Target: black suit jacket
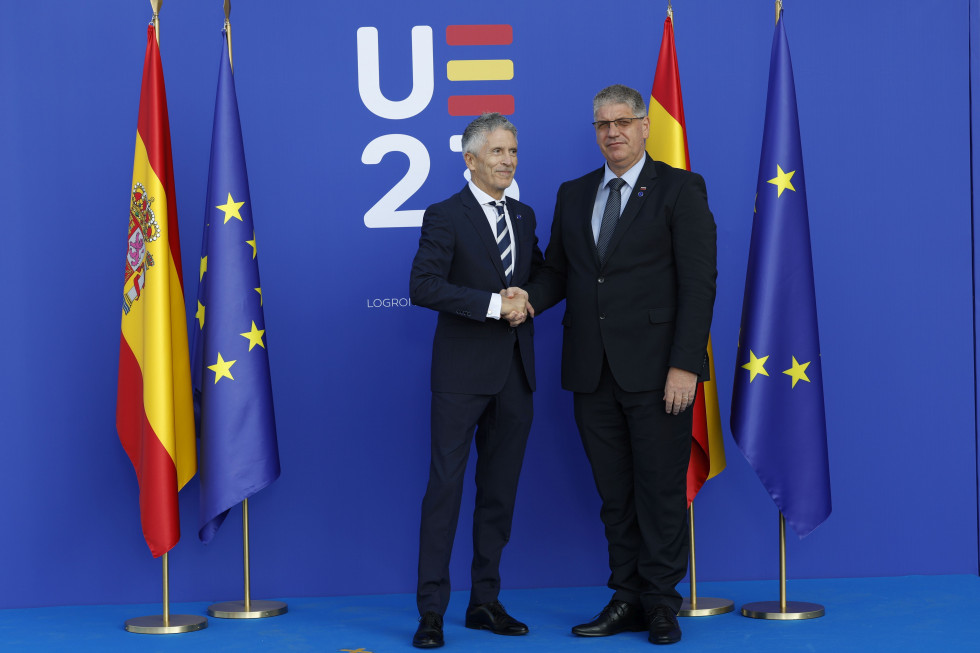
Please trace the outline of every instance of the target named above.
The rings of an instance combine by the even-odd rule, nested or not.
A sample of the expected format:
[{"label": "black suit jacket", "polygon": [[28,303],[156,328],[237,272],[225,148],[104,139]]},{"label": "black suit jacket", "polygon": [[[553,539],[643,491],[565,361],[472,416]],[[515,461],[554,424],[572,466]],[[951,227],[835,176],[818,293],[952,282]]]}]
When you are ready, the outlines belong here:
[{"label": "black suit jacket", "polygon": [[562,386],[574,392],[592,392],[597,388],[604,351],[617,383],[625,390],[636,392],[664,388],[668,367],[677,367],[702,375],[715,295],[716,265],[716,227],[707,203],[705,184],[701,176],[647,158],[611,239],[604,264],[600,264],[591,227],[592,208],[605,170],[601,168],[559,187],[551,234],[544,265],[527,287],[533,307],[539,312],[566,298],[566,310],[563,320]]},{"label": "black suit jacket", "polygon": [[[505,319],[496,320],[485,317],[491,294],[508,286],[493,231],[482,208],[467,186],[447,200],[430,206],[424,214],[419,245],[411,270],[410,296],[413,303],[439,312],[433,344],[431,375],[431,391],[488,395],[500,392],[512,363],[515,337],[519,345],[524,371],[531,389],[535,388],[533,337],[533,322],[529,319],[517,328],[511,328]],[[506,198],[516,244],[516,265],[510,285],[524,286],[544,258],[537,244],[535,215],[531,207],[511,198]]]}]

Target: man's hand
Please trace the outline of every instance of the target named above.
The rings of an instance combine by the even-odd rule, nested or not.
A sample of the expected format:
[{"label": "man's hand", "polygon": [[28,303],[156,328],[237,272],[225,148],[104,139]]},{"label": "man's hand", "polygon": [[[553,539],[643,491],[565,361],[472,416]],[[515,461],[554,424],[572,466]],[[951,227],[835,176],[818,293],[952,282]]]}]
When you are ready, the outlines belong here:
[{"label": "man's hand", "polygon": [[664,397],[666,412],[676,415],[685,410],[694,403],[696,386],[698,378],[696,374],[679,368],[671,367],[666,378]]},{"label": "man's hand", "polygon": [[523,296],[525,303],[527,312],[532,318],[536,314],[533,307],[530,303],[528,293],[524,290],[518,287],[510,287],[500,292],[502,297],[515,298],[518,296]]},{"label": "man's hand", "polygon": [[516,327],[525,321],[527,316],[526,299],[527,294],[523,291],[517,292],[512,291],[520,289],[501,290],[501,306],[500,313],[502,318],[507,320],[511,327]]}]

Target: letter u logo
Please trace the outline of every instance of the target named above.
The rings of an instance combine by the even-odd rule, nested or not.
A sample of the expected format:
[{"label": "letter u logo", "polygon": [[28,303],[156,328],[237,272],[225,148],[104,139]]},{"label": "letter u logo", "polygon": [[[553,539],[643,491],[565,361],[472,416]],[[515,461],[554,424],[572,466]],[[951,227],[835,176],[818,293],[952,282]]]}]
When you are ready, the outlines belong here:
[{"label": "letter u logo", "polygon": [[403,100],[391,101],[383,95],[380,88],[380,69],[377,27],[362,27],[357,30],[358,82],[359,93],[363,103],[374,114],[387,119],[405,119],[416,115],[425,109],[431,100],[434,89],[433,43],[432,28],[428,26],[414,26],[412,30],[412,67],[413,81],[411,94]]}]

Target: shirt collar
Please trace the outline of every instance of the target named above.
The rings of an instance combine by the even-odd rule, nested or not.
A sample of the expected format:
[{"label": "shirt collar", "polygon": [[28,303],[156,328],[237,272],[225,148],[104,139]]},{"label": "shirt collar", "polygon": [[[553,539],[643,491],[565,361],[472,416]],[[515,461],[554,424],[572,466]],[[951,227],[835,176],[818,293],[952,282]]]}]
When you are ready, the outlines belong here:
[{"label": "shirt collar", "polygon": [[504,201],[506,206],[506,194],[501,200],[497,200],[479,188],[470,180],[467,185],[479,204],[484,205],[494,202],[500,201]]},{"label": "shirt collar", "polygon": [[[634,188],[637,182],[640,173],[645,163],[646,155],[645,155],[619,178],[626,182],[630,189]],[[601,187],[605,188],[610,180],[617,177],[610,169],[607,162],[604,166],[604,174]]]}]

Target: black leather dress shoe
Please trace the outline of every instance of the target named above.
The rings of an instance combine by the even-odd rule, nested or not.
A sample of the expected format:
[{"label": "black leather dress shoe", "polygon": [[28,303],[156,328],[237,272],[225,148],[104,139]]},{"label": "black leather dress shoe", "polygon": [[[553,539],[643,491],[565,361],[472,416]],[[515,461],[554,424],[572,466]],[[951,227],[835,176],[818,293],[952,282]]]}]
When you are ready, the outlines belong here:
[{"label": "black leather dress shoe", "polygon": [[485,629],[499,635],[526,635],[529,630],[527,626],[509,615],[499,601],[495,601],[484,604],[469,606],[466,613],[465,626],[472,629]]},{"label": "black leather dress shoe", "polygon": [[681,631],[675,613],[669,606],[663,605],[658,605],[647,613],[649,621],[649,641],[655,644],[670,644],[678,642],[681,638]]},{"label": "black leather dress shoe", "polygon": [[443,617],[437,613],[432,611],[428,611],[423,614],[419,621],[419,625],[412,642],[413,646],[417,648],[436,648],[444,646],[443,625]]},{"label": "black leather dress shoe", "polygon": [[612,599],[593,621],[572,627],[572,633],[579,636],[592,637],[597,637],[614,635],[625,631],[638,632],[646,629],[642,612],[639,608],[620,600]]}]

